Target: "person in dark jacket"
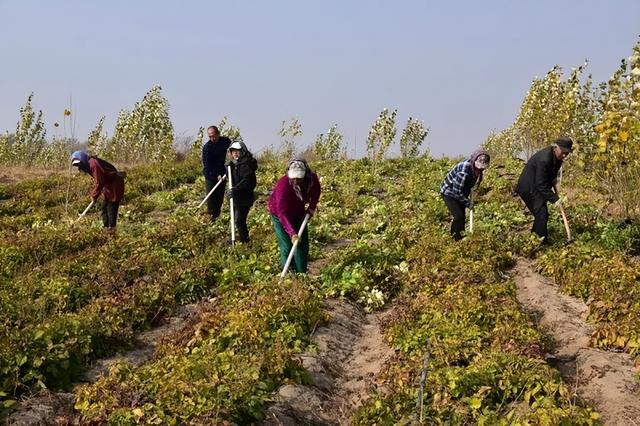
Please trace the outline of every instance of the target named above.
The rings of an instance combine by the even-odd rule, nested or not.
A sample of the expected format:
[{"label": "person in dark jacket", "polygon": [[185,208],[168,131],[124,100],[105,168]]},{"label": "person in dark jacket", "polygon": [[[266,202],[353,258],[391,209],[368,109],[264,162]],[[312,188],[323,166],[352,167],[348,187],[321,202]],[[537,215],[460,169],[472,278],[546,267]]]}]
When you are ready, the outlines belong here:
[{"label": "person in dark jacket", "polygon": [[548,217],[547,201],[558,206],[559,196],[553,190],[560,169],[564,160],[572,151],[573,141],[568,138],[559,138],[552,145],[537,152],[528,160],[519,178],[515,191],[522,199],[534,217],[532,231],[542,238],[545,245],[548,241],[548,231],[547,227]]},{"label": "person in dark jacket", "polygon": [[247,219],[248,213],[255,200],[254,190],[256,186],[256,171],[258,167],[256,160],[243,142],[235,142],[230,145],[229,150],[231,159],[228,165],[231,169],[232,181],[232,186],[229,190],[229,198],[233,199],[234,203],[234,209],[235,223],[238,233],[238,241],[245,243],[250,241],[247,223]]},{"label": "person in dark jacket", "polygon": [[[203,174],[205,178],[205,194],[208,194],[218,182],[226,173],[225,163],[227,151],[231,143],[230,139],[219,134],[219,129],[215,126],[210,126],[207,131],[209,139],[204,145],[202,151]],[[211,196],[207,199],[207,209],[212,221],[216,219],[220,214],[222,204],[224,200],[224,186],[222,183]]]},{"label": "person in dark jacket", "polygon": [[[293,243],[298,240],[298,231],[306,214],[313,216],[316,211],[321,191],[319,178],[310,168],[304,159],[294,158],[289,164],[286,174],[278,180],[268,202],[268,209],[280,249],[280,267],[284,267]],[[299,273],[307,273],[309,247],[308,228],[305,228],[293,258],[292,267]]]},{"label": "person in dark jacket", "polygon": [[75,151],[71,156],[71,165],[92,176],[94,180],[94,185],[90,194],[92,201],[95,203],[101,194],[105,196],[102,210],[103,227],[114,230],[116,225],[119,206],[124,194],[124,174],[119,172],[113,165],[106,161],[95,156],[91,156],[85,152],[81,151]]},{"label": "person in dark jacket", "polygon": [[465,208],[473,209],[474,207],[470,195],[474,184],[480,185],[483,176],[483,172],[489,165],[490,157],[487,151],[480,149],[474,152],[469,158],[456,164],[447,174],[440,188],[440,194],[453,218],[450,231],[455,241],[462,239],[462,232],[465,228]]}]

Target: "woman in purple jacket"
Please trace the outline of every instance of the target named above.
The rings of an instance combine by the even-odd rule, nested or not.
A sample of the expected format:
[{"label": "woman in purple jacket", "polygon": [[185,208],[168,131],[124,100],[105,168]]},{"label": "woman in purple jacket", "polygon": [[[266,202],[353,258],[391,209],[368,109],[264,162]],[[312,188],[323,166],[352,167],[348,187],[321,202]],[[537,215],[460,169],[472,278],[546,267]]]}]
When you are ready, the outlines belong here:
[{"label": "woman in purple jacket", "polygon": [[[312,172],[305,160],[297,158],[289,163],[287,174],[278,180],[268,203],[268,208],[277,239],[280,251],[280,266],[283,268],[293,244],[298,238],[297,233],[307,213],[312,217],[316,210],[321,191],[319,179],[316,174]],[[308,260],[309,248],[308,232],[305,228],[293,259],[292,266],[297,273],[306,273]]]}]

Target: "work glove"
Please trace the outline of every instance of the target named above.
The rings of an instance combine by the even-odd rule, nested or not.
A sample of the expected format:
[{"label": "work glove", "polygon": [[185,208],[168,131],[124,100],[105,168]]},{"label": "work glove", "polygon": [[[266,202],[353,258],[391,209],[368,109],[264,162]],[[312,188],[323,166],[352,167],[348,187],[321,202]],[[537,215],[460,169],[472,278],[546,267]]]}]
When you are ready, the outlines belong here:
[{"label": "work glove", "polygon": [[228,191],[227,195],[229,199],[235,199],[236,195],[237,192],[235,188],[230,188]]},{"label": "work glove", "polygon": [[566,195],[562,194],[564,195],[559,195],[559,197],[557,201],[552,204],[557,208],[559,208],[561,204],[566,204],[567,200],[567,199]]},{"label": "work glove", "polygon": [[297,234],[295,234],[291,236],[291,243],[294,244],[299,240],[299,238]]}]

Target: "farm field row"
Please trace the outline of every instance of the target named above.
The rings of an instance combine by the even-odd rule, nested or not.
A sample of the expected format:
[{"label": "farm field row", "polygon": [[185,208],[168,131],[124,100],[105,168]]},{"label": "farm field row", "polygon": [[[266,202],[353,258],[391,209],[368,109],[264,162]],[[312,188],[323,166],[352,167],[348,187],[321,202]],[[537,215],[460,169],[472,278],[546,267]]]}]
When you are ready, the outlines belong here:
[{"label": "farm field row", "polygon": [[[264,202],[271,186],[284,169],[282,164],[261,165],[258,178],[260,196],[249,217],[253,243],[229,250],[227,215],[213,225],[194,210],[204,187],[197,163],[183,162],[170,167],[142,167],[129,170],[127,194],[117,235],[108,235],[99,228],[95,215],[72,227],[65,218],[66,176],[29,180],[0,186],[0,264],[0,309],[3,328],[0,346],[0,397],[8,411],[19,397],[45,388],[69,389],[94,360],[130,348],[136,333],[159,324],[181,304],[200,301],[198,311],[186,327],[163,343],[150,361],[138,367],[120,363],[96,383],[75,387],[77,412],[85,422],[174,424],[233,421],[241,424],[262,419],[279,386],[288,381],[304,382],[308,379],[295,355],[309,348],[311,331],[324,320],[322,298],[344,297],[370,311],[392,306],[393,316],[383,330],[396,355],[379,380],[386,392],[373,394],[352,420],[360,424],[408,422],[416,412],[417,385],[426,348],[430,348],[429,374],[426,382],[423,415],[428,423],[593,424],[599,415],[577,399],[543,356],[552,349],[549,339],[517,302],[514,283],[507,274],[519,255],[537,258],[541,271],[553,277],[563,290],[587,301],[595,330],[593,346],[638,354],[640,311],[636,297],[619,297],[637,292],[638,271],[631,262],[638,248],[637,227],[618,227],[601,216],[590,200],[575,199],[569,210],[577,239],[572,245],[563,245],[561,222],[554,216],[551,225],[553,245],[540,251],[527,231],[529,221],[517,199],[511,197],[513,182],[506,171],[517,173],[520,164],[507,163],[490,171],[478,195],[476,233],[457,244],[447,234],[448,214],[438,195],[439,184],[452,162],[425,157],[415,160],[386,160],[373,169],[366,160],[315,163],[323,188],[318,216],[311,223],[311,258],[328,260],[317,275],[292,277],[278,284],[277,249]],[[82,211],[88,181],[73,177],[68,212]],[[329,252],[323,248],[339,237],[353,242]],[[581,267],[594,261],[598,268]]]}]

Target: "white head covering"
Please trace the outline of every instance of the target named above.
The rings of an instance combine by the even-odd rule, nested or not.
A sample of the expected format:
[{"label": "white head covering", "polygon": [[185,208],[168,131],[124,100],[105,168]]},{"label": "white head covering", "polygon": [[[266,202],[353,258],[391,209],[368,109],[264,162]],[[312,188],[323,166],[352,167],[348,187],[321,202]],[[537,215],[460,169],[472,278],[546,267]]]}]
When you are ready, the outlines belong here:
[{"label": "white head covering", "polygon": [[289,166],[287,173],[288,179],[304,178],[306,174],[306,167],[303,161],[292,161]]}]

